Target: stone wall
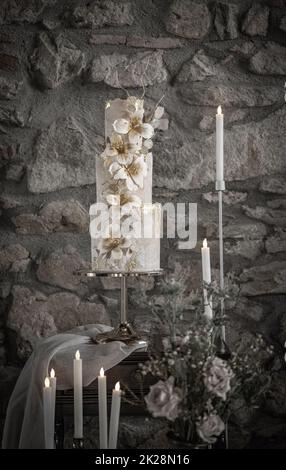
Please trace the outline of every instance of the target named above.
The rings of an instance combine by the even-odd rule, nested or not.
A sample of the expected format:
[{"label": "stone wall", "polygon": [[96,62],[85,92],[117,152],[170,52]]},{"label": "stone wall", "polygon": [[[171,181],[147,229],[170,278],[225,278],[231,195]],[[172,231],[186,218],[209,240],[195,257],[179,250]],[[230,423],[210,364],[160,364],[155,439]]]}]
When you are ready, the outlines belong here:
[{"label": "stone wall", "polygon": [[[0,8],[0,100],[1,232],[0,385],[2,417],[15,378],[38,338],[63,331],[77,324],[95,322],[113,322],[117,319],[118,291],[115,281],[105,280],[87,283],[72,274],[76,268],[84,268],[89,259],[88,208],[95,200],[95,156],[101,151],[103,144],[105,102],[125,95],[123,88],[140,95],[144,85],[146,102],[154,105],[164,94],[164,104],[170,120],[169,131],[156,135],[154,150],[154,200],[162,203],[170,201],[198,203],[199,241],[207,235],[212,251],[213,274],[218,273],[217,210],[214,183],[215,116],[217,104],[222,104],[225,116],[225,164],[227,187],[225,198],[225,268],[239,277],[243,295],[242,308],[233,316],[229,333],[230,344],[244,340],[255,332],[260,332],[273,342],[281,359],[286,335],[286,184],[286,107],[284,99],[284,83],[286,75],[286,2],[282,0],[259,1],[121,0],[86,1],[82,0],[2,0]],[[285,407],[286,371],[278,360],[274,386],[263,411],[252,430],[262,443],[286,441]],[[185,268],[191,287],[198,288],[201,282],[200,248],[190,251],[178,250],[176,240],[162,240],[162,267],[171,271]],[[253,435],[245,425],[246,416],[236,423],[233,436],[240,435],[239,445],[251,445]],[[147,313],[132,311],[135,323],[148,334],[153,319]],[[145,288],[153,288],[151,280]]]}]

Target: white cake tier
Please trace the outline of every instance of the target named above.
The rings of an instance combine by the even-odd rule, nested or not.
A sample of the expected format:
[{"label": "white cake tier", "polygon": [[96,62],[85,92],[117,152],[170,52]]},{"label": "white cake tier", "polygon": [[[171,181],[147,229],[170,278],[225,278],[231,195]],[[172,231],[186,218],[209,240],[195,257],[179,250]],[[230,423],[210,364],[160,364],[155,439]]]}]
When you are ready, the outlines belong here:
[{"label": "white cake tier", "polygon": [[[96,158],[96,174],[97,202],[106,202],[106,194],[111,193],[118,180],[115,180],[114,177],[106,166],[103,158]],[[105,114],[105,136],[106,144],[115,134],[113,123],[119,119],[126,119],[128,116],[127,108],[129,100],[115,99],[106,107]],[[143,187],[134,187],[134,193],[145,203],[152,203],[152,179],[153,157],[151,152],[146,152],[144,158],[147,168],[147,173],[144,179],[144,183]],[[110,158],[111,161],[116,161],[116,156]],[[121,136],[125,141],[128,140],[125,136]]]},{"label": "white cake tier", "polygon": [[144,272],[157,271],[160,269],[160,246],[161,224],[161,204],[146,204],[135,209],[132,215],[122,215],[122,207],[119,206],[110,208],[104,212],[101,204],[95,203],[90,208],[90,227],[92,262],[92,269],[115,272],[133,272],[140,271]]},{"label": "white cake tier", "polygon": [[[120,187],[121,182],[117,180],[116,182],[109,172],[107,168],[105,168],[103,159],[97,158],[96,161],[96,181],[97,197],[97,201],[106,203],[106,196],[111,193],[113,189],[117,192],[117,183]],[[152,175],[153,157],[151,152],[144,157],[147,167],[147,174],[144,179],[144,184],[143,188],[138,187],[134,193],[138,197],[145,203],[152,203]]]}]

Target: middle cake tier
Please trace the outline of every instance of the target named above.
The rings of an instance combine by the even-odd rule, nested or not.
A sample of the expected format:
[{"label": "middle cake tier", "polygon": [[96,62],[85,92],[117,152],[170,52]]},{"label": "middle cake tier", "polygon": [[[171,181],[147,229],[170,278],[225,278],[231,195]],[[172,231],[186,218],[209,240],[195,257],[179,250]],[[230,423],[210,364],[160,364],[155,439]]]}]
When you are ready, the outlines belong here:
[{"label": "middle cake tier", "polygon": [[161,226],[161,205],[157,203],[153,204],[144,204],[132,211],[132,215],[122,213],[120,206],[113,205],[109,210],[104,210],[104,206],[99,203],[95,203],[90,208],[90,223],[92,266],[92,270],[99,270],[111,272],[143,272],[158,271],[160,268],[160,248]]}]

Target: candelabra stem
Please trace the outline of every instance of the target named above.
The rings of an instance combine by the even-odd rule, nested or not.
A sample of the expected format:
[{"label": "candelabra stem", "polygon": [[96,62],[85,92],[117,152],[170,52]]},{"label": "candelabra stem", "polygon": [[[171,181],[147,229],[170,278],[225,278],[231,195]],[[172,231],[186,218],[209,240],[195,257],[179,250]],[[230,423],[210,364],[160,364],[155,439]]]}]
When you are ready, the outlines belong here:
[{"label": "candelabra stem", "polygon": [[[219,215],[219,251],[220,273],[220,288],[222,292],[224,288],[224,257],[223,234],[223,191],[219,189],[218,193]],[[225,326],[223,323],[221,326],[221,337],[224,342],[225,342],[226,337]],[[222,298],[220,302],[221,314],[221,318],[223,318],[224,312],[224,299]]]},{"label": "candelabra stem", "polygon": [[[221,186],[217,185],[218,193],[219,225],[219,252],[220,274],[220,288],[222,292],[224,288],[224,254],[223,231],[223,198],[224,182],[222,182]],[[221,337],[223,345],[225,345],[226,336],[225,325],[223,324],[224,308],[224,300],[222,297],[220,302],[221,318],[222,323],[221,326]],[[228,424],[226,421],[225,426],[224,437],[224,441],[225,449],[229,449],[228,430]]]}]

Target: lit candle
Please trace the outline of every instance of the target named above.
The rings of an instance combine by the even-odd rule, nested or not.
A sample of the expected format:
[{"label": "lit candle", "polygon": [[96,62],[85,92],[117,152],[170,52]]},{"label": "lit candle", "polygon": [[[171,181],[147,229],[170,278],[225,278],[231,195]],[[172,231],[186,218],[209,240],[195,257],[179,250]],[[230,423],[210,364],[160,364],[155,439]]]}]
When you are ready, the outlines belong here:
[{"label": "lit candle", "polygon": [[80,355],[79,351],[76,351],[74,362],[74,438],[83,438],[83,412],[82,391],[82,360],[80,359]]},{"label": "lit candle", "polygon": [[223,189],[224,173],[224,116],[222,113],[222,109],[220,105],[217,110],[216,119],[216,177],[217,189]]},{"label": "lit candle", "polygon": [[52,391],[52,397],[51,410],[52,428],[52,433],[54,436],[55,417],[56,396],[56,386],[57,380],[56,378],[54,369],[52,368],[50,372],[50,384]]},{"label": "lit candle", "polygon": [[50,381],[48,376],[45,379],[43,391],[43,398],[44,420],[44,424],[45,444],[45,448],[48,449],[53,449],[54,447],[54,442],[52,428],[52,389],[50,385]]},{"label": "lit candle", "polygon": [[[210,250],[208,246],[207,245],[207,241],[205,238],[203,242],[203,247],[201,248],[202,260],[202,272],[203,282],[209,284],[211,283],[211,275],[210,254]],[[211,319],[212,317],[212,310],[211,299],[208,299],[207,291],[208,290],[204,289],[204,311],[207,318]]]},{"label": "lit candle", "polygon": [[120,413],[121,395],[120,384],[118,381],[115,386],[115,389],[113,389],[112,396],[111,416],[110,419],[109,442],[109,449],[116,449],[117,445],[118,430]]},{"label": "lit candle", "polygon": [[100,374],[98,378],[98,394],[99,416],[99,422],[100,444],[100,449],[108,449],[107,434],[107,396],[106,381],[106,377],[104,374],[104,370],[102,367],[100,370]]}]

